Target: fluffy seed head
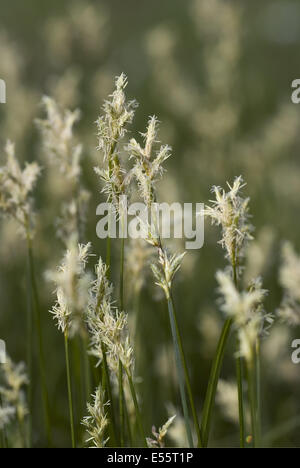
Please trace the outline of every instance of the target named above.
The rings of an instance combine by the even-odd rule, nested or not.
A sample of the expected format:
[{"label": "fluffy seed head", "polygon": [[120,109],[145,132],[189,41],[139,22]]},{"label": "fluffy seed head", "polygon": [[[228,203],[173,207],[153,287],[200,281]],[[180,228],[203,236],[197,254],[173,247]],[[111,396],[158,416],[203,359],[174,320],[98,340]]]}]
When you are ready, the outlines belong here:
[{"label": "fluffy seed head", "polygon": [[89,415],[85,417],[82,421],[82,425],[85,426],[87,432],[89,437],[85,442],[92,448],[104,448],[109,440],[106,436],[106,431],[108,424],[108,420],[106,410],[106,408],[110,403],[105,401],[104,391],[99,386],[95,393],[92,397],[93,401],[92,404],[88,404],[87,408]]},{"label": "fluffy seed head", "polygon": [[69,243],[69,247],[60,266],[57,271],[46,273],[48,279],[54,282],[56,289],[56,302],[51,311],[57,323],[59,329],[65,334],[72,337],[79,332],[84,332],[85,317],[89,299],[89,290],[92,279],[89,273],[85,271],[87,262],[90,255],[91,244],[77,244],[76,239],[72,238]]},{"label": "fluffy seed head", "polygon": [[220,243],[226,252],[226,256],[229,260],[231,265],[239,269],[241,262],[241,258],[244,254],[244,249],[247,242],[252,239],[251,233],[253,229],[249,222],[249,214],[248,212],[249,198],[243,199],[240,194],[244,186],[242,176],[235,179],[231,187],[228,183],[229,192],[219,187],[213,187],[212,191],[216,199],[211,201],[211,206],[207,206],[204,212],[205,215],[210,217],[213,224],[221,225],[222,231],[222,236]]},{"label": "fluffy seed head", "polygon": [[5,148],[6,160],[6,165],[0,168],[0,210],[3,214],[16,220],[23,234],[33,236],[33,218],[32,201],[30,197],[41,171],[40,166],[35,162],[26,164],[24,169],[22,170],[15,154],[15,147],[13,143],[8,141]]},{"label": "fluffy seed head", "polygon": [[81,172],[80,161],[82,150],[82,146],[76,142],[73,133],[73,125],[79,120],[80,114],[79,110],[72,111],[68,110],[62,110],[52,98],[45,96],[42,101],[42,105],[46,112],[46,116],[45,120],[39,119],[36,120],[37,125],[41,132],[42,136],[42,143],[45,154],[51,163],[57,165],[61,173],[70,179],[78,179]]},{"label": "fluffy seed head", "polygon": [[260,279],[253,281],[249,286],[248,291],[238,291],[230,275],[227,272],[217,271],[217,280],[219,284],[219,292],[221,295],[221,309],[228,317],[232,317],[238,332],[240,347],[240,355],[245,357],[248,361],[252,359],[253,348],[258,338],[266,335],[273,321],[272,315],[266,314],[263,308],[263,301],[268,291],[262,289],[262,284]]},{"label": "fluffy seed head", "polygon": [[277,313],[281,320],[292,326],[296,326],[300,324],[300,258],[296,253],[291,243],[285,242],[282,248],[282,261],[279,273],[279,280],[284,292],[283,300],[280,307],[277,312]]}]

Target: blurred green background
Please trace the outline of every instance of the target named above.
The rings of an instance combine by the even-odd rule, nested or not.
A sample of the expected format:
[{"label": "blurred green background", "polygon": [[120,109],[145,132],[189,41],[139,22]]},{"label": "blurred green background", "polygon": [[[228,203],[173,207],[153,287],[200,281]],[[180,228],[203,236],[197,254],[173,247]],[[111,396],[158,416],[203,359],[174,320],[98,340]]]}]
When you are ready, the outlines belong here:
[{"label": "blurred green background", "polygon": [[[265,287],[270,290],[266,307],[272,313],[280,304],[282,292],[278,284],[279,251],[282,240],[289,239],[300,250],[299,196],[300,192],[299,138],[300,108],[291,103],[291,82],[300,75],[300,3],[295,0],[170,0],[158,1],[122,0],[90,1],[0,0],[0,77],[7,83],[7,104],[0,107],[0,152],[8,138],[16,142],[18,158],[23,161],[38,159],[45,168],[37,190],[38,233],[34,241],[46,344],[47,369],[55,434],[55,446],[61,447],[69,444],[63,341],[48,312],[53,302],[52,289],[44,278],[44,272],[59,263],[64,247],[55,236],[55,221],[64,198],[64,179],[57,174],[48,175],[41,151],[39,136],[33,121],[42,114],[39,103],[43,94],[51,95],[63,106],[83,111],[76,135],[84,146],[84,184],[92,193],[86,239],[92,241],[95,254],[104,253],[104,242],[97,239],[95,207],[103,199],[93,169],[98,157],[95,122],[103,101],[112,90],[114,76],[124,71],[130,80],[126,92],[140,103],[131,132],[143,131],[149,115],[156,114],[161,122],[161,140],[173,147],[173,155],[167,163],[168,171],[160,188],[160,198],[165,201],[208,202],[212,185],[223,185],[242,173],[247,183],[245,193],[250,196],[255,234],[256,258],[252,250],[246,261],[246,275],[263,274]],[[175,288],[177,307],[199,412],[203,402],[210,367],[223,318],[217,307],[215,271],[225,265],[222,249],[217,244],[220,232],[207,224],[205,245],[203,250],[189,253]],[[141,377],[139,387],[145,423],[149,435],[153,424],[160,426],[167,417],[170,404],[180,409],[167,316],[164,303],[147,280],[141,294],[139,333],[141,345],[137,348],[137,374]],[[269,446],[300,446],[300,406],[299,401],[300,367],[292,364],[290,359],[292,338],[300,338],[300,331],[277,324],[263,346],[263,429]],[[0,256],[0,337],[6,341],[9,353],[16,362],[26,358],[26,251],[12,224],[3,219],[1,223]],[[217,407],[211,444],[215,446],[236,446],[238,442],[238,427],[221,404]],[[35,388],[35,444],[43,445],[40,388]],[[228,348],[222,379],[234,379],[233,349]],[[132,298],[128,293],[127,304],[129,314],[133,308]],[[169,445],[178,443],[175,429]],[[114,246],[114,259],[118,261],[118,245]],[[83,416],[78,408],[77,418]]]}]

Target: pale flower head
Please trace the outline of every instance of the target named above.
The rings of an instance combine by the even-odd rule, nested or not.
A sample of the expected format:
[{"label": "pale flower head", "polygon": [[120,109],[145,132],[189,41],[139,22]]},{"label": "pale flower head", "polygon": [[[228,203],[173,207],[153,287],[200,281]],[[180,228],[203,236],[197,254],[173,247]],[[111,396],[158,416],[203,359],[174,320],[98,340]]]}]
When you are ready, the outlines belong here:
[{"label": "pale flower head", "polygon": [[124,367],[129,371],[133,368],[134,362],[134,355],[130,340],[128,326],[128,316],[124,311],[120,311],[116,308],[112,298],[113,288],[107,278],[107,268],[100,256],[96,269],[96,278],[89,290],[89,303],[87,313],[87,324],[90,336],[90,353],[97,358],[99,365],[102,361],[104,347],[107,357],[107,361],[110,368],[116,375],[118,373],[119,361],[121,361]]},{"label": "pale flower head", "polygon": [[179,270],[181,266],[182,261],[186,253],[170,255],[167,250],[159,248],[159,255],[158,264],[155,263],[151,264],[151,267],[156,280],[156,284],[163,289],[163,290],[168,300],[169,299],[171,291],[173,280],[176,274]]},{"label": "pale flower head", "polygon": [[16,220],[21,229],[22,233],[33,235],[33,213],[31,195],[41,171],[40,166],[36,163],[26,163],[25,167],[23,171],[16,157],[14,144],[8,140],[5,148],[6,158],[6,165],[0,168],[0,210],[3,214]]},{"label": "pale flower head", "polygon": [[133,172],[135,176],[142,199],[144,200],[147,206],[148,206],[155,201],[154,193],[155,185],[162,175],[164,171],[163,164],[171,155],[171,148],[167,145],[161,145],[157,139],[159,122],[155,116],[149,118],[146,132],[141,134],[144,140],[144,146],[141,146],[134,138],[130,140],[126,150],[129,154],[131,159],[134,159],[134,165]]},{"label": "pale flower head", "polygon": [[220,303],[221,309],[227,316],[233,319],[239,337],[240,347],[239,353],[248,360],[252,360],[252,354],[253,348],[258,338],[265,336],[273,322],[273,315],[265,313],[263,306],[263,301],[268,291],[262,289],[262,284],[260,279],[253,281],[249,286],[248,290],[242,291],[238,291],[230,275],[227,272],[217,271],[217,280],[219,284],[219,292],[221,295]]},{"label": "pale flower head", "polygon": [[91,244],[78,244],[76,238],[72,238],[69,242],[68,250],[66,252],[62,263],[55,272],[47,272],[46,277],[56,285],[56,302],[51,311],[55,320],[57,321],[58,328],[64,333],[72,337],[78,333],[84,331],[85,316],[89,298],[89,289],[92,280],[90,274],[86,270],[86,266],[90,254]]},{"label": "pale flower head", "polygon": [[103,186],[102,192],[106,194],[108,203],[111,202],[117,214],[119,211],[119,205],[120,197],[127,194],[131,180],[130,173],[122,166],[119,155],[119,145],[127,131],[127,127],[132,121],[137,104],[134,100],[128,101],[125,94],[125,89],[127,85],[127,77],[123,72],[120,76],[116,77],[115,84],[115,90],[104,103],[103,108],[104,114],[99,117],[96,123],[98,131],[98,150],[104,155],[100,167],[95,167],[95,172],[99,177]]},{"label": "pale flower head", "polygon": [[92,448],[104,448],[109,440],[106,436],[106,430],[109,422],[108,420],[106,408],[111,404],[107,401],[105,401],[105,396],[104,392],[101,387],[98,387],[94,395],[92,395],[93,400],[92,405],[88,403],[87,408],[89,415],[83,418],[82,423],[86,430],[88,434],[88,438],[85,442]]},{"label": "pale flower head", "polygon": [[116,149],[116,145],[126,132],[126,126],[131,123],[134,115],[134,109],[138,106],[135,100],[127,101],[125,93],[125,89],[127,85],[127,77],[123,72],[120,76],[116,77],[115,84],[115,89],[109,97],[111,98],[105,101],[103,107],[104,115],[99,117],[97,121],[98,135],[98,150],[103,151],[104,161],[109,161]]},{"label": "pale flower head", "polygon": [[[25,365],[24,363],[14,364],[11,359],[7,357],[6,363],[1,366],[4,384],[0,388],[0,394],[2,398],[4,412],[2,416],[6,415],[7,419],[13,417],[12,408],[20,421],[23,421],[28,413],[27,405],[25,399],[25,394],[23,388],[24,386],[28,385],[29,381],[27,375]],[[7,411],[4,411],[6,407]]]},{"label": "pale flower head", "polygon": [[277,313],[281,320],[292,326],[298,326],[300,323],[300,258],[295,251],[292,245],[288,242],[285,242],[282,248],[282,261],[279,273],[279,280],[284,292],[284,296],[281,305],[277,312]]},{"label": "pale flower head", "polygon": [[149,448],[164,448],[165,444],[164,440],[167,435],[168,431],[170,427],[173,423],[177,415],[173,415],[175,416],[170,417],[164,425],[157,430],[155,426],[152,427],[152,434],[154,438],[147,438],[147,443]]},{"label": "pale flower head", "polygon": [[3,430],[6,426],[10,424],[14,417],[16,412],[14,407],[12,406],[0,406],[0,430]]},{"label": "pale flower head", "polygon": [[82,150],[82,146],[76,142],[73,133],[74,124],[79,120],[80,114],[79,110],[72,111],[61,109],[54,99],[44,95],[42,104],[46,112],[46,116],[45,120],[39,119],[36,120],[37,125],[41,132],[42,136],[42,143],[45,154],[51,163],[57,165],[61,173],[70,179],[78,179],[81,172],[80,161]]},{"label": "pale flower head", "polygon": [[241,191],[245,185],[241,176],[235,179],[232,186],[228,183],[229,190],[227,192],[223,189],[219,187],[213,187],[212,190],[216,199],[211,201],[211,206],[207,206],[204,212],[205,215],[210,217],[213,224],[220,225],[222,229],[222,236],[220,243],[226,252],[226,256],[233,267],[235,267],[239,270],[246,243],[252,239],[251,233],[253,229],[249,222],[249,214],[248,212],[249,198],[245,199],[241,197]]}]

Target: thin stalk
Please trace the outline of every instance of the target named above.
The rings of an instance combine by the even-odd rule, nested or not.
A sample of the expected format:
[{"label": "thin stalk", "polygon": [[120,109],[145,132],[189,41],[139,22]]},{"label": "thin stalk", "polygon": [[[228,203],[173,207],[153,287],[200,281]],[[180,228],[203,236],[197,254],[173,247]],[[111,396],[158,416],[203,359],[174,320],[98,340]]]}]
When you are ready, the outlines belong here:
[{"label": "thin stalk", "polygon": [[26,433],[24,425],[24,421],[19,417],[18,418],[18,425],[20,437],[21,444],[22,448],[26,448],[27,446],[26,437]]},{"label": "thin stalk", "polygon": [[[106,258],[107,274],[107,278],[110,279],[111,259],[111,239],[110,235],[111,219],[111,211],[109,211],[108,226],[109,234],[106,241]],[[112,163],[111,159],[112,155],[115,150],[116,146],[116,140],[112,145],[108,159],[109,171],[110,177],[112,173]],[[109,196],[108,203],[111,203],[111,200]]]},{"label": "thin stalk", "polygon": [[261,362],[260,345],[260,341],[258,337],[256,344],[255,363],[256,387],[257,409],[257,445],[260,449],[261,445],[261,431],[262,415],[262,411],[261,388]]},{"label": "thin stalk", "polygon": [[121,233],[121,241],[120,262],[120,270],[119,291],[119,305],[120,311],[124,311],[124,271],[125,251],[125,243],[124,222],[124,218],[123,213],[120,218]]},{"label": "thin stalk", "polygon": [[119,393],[119,404],[120,424],[120,441],[121,447],[124,447],[125,431],[125,418],[124,407],[123,386],[123,367],[121,361],[119,361],[119,371],[118,375]]},{"label": "thin stalk", "polygon": [[88,352],[88,343],[87,336],[85,336],[81,338],[82,349],[83,359],[83,363],[84,379],[85,385],[86,401],[90,398],[91,392],[91,381],[90,362]]},{"label": "thin stalk", "polygon": [[32,427],[33,405],[33,313],[32,296],[31,279],[29,261],[29,255],[27,261],[27,292],[28,290],[27,299],[27,369],[29,378],[27,394],[28,406],[29,410],[28,419],[28,447],[31,448],[32,446]]},{"label": "thin stalk", "polygon": [[101,346],[103,358],[102,364],[103,372],[103,387],[106,391],[107,393],[108,399],[110,402],[109,410],[110,416],[111,425],[109,426],[111,427],[113,440],[118,442],[117,435],[116,424],[115,411],[114,407],[112,390],[111,385],[108,366],[107,361],[105,346],[102,342]]},{"label": "thin stalk", "polygon": [[128,434],[129,446],[132,447],[133,447],[133,443],[132,432],[131,428],[130,419],[126,402],[125,395],[124,396],[124,401],[125,417]]},{"label": "thin stalk", "polygon": [[[244,412],[243,389],[243,361],[241,357],[236,357],[236,373],[237,383],[238,395],[239,417],[240,443],[240,447],[243,448],[245,447],[245,421]],[[237,269],[236,258],[234,258],[232,262],[233,278],[234,284],[238,290],[238,284]],[[239,353],[239,343],[237,339],[237,343],[236,348]]]},{"label": "thin stalk", "polygon": [[189,418],[187,401],[185,387],[186,386],[193,417],[195,427],[198,439],[198,447],[202,447],[202,442],[200,429],[193,397],[191,387],[190,380],[183,348],[182,341],[177,320],[172,297],[169,294],[168,301],[168,306],[171,329],[175,353],[175,357],[178,375],[180,392],[186,427],[187,435],[190,447],[193,447],[193,441]]},{"label": "thin stalk", "polygon": [[44,352],[44,348],[39,303],[38,293],[35,276],[35,271],[31,239],[29,234],[27,234],[27,239],[28,255],[30,278],[31,284],[32,300],[33,309],[37,332],[38,344],[38,349],[40,374],[42,391],[43,402],[44,412],[45,421],[48,444],[50,447],[52,444],[52,439],[50,417],[49,399],[48,394],[46,379],[45,363]]},{"label": "thin stalk", "polygon": [[[240,448],[245,448],[245,427],[244,412],[243,391],[243,386],[242,381],[243,383],[242,362],[242,358],[237,356],[236,361],[236,371],[237,381],[238,395],[239,417],[240,439]],[[239,345],[237,343],[237,349],[239,349]]]},{"label": "thin stalk", "polygon": [[82,344],[81,342],[81,338],[78,334],[73,340],[69,342],[70,367],[72,370],[72,379],[75,383],[76,393],[73,397],[74,411],[74,422],[76,428],[77,426],[77,420],[81,420],[85,412],[87,399],[85,393],[85,381],[83,377],[83,357],[81,348]]},{"label": "thin stalk", "polygon": [[72,444],[72,448],[76,448],[75,438],[74,425],[73,401],[72,395],[71,380],[70,364],[69,349],[69,342],[67,333],[65,333],[65,354],[66,366],[67,380],[68,396],[69,408],[70,424],[71,434]]},{"label": "thin stalk", "polygon": [[124,237],[122,237],[121,242],[121,247],[120,266],[120,290],[119,294],[120,298],[120,310],[123,311],[124,309],[124,257],[125,259],[124,253],[125,245],[125,241]]},{"label": "thin stalk", "polygon": [[[123,366],[120,360],[119,362],[119,399],[120,421],[120,432],[121,446],[124,446],[125,442],[125,415],[124,400],[123,377]],[[119,296],[119,305],[120,311],[124,311],[124,258],[125,240],[123,234],[123,221],[124,220],[120,219],[121,227],[122,227],[121,242],[120,265],[120,273]]]},{"label": "thin stalk", "polygon": [[232,326],[233,320],[229,318],[225,323],[219,340],[215,357],[213,362],[208,384],[204,405],[203,410],[201,429],[203,447],[207,447],[208,443],[211,424],[216,392],[221,369],[224,357],[226,347]]},{"label": "thin stalk", "polygon": [[107,278],[110,279],[111,260],[111,238],[109,237],[107,237],[106,242],[106,258],[107,274]]},{"label": "thin stalk", "polygon": [[256,381],[255,356],[255,353],[253,349],[251,358],[247,361],[248,375],[249,399],[250,403],[251,423],[252,432],[253,440],[253,447],[256,448],[259,446],[258,428],[257,415],[257,397],[256,390],[257,392]]},{"label": "thin stalk", "polygon": [[[6,431],[4,426],[1,431],[2,439],[2,444],[3,448],[8,448],[8,443]],[[3,407],[2,396],[0,393],[0,408]]]},{"label": "thin stalk", "polygon": [[136,416],[138,425],[143,441],[144,447],[148,447],[144,429],[143,425],[140,411],[136,393],[132,377],[130,372],[125,366],[125,372],[126,372],[130,388],[131,394],[135,408]]},{"label": "thin stalk", "polygon": [[[189,418],[187,401],[185,387],[186,386],[187,391],[197,438],[197,447],[202,449],[202,439],[200,427],[192,391],[188,369],[184,352],[182,340],[177,320],[173,298],[170,289],[166,293],[166,297],[168,305],[169,317],[172,335],[175,354],[175,358],[178,376],[180,392],[186,428],[187,436],[190,447],[194,446],[191,428]],[[159,236],[159,249],[163,250],[161,238]],[[153,191],[152,195],[156,202],[156,196]],[[159,225],[156,218],[156,225]]]}]

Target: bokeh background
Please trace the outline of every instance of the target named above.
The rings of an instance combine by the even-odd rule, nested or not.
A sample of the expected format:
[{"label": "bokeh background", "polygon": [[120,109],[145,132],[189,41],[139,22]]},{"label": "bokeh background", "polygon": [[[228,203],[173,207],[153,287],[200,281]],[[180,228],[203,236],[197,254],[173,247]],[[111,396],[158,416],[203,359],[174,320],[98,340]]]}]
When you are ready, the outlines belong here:
[{"label": "bokeh background", "polygon": [[[161,122],[161,140],[171,145],[174,151],[159,191],[162,201],[208,202],[212,185],[223,185],[237,175],[243,175],[247,183],[245,191],[251,198],[252,221],[255,226],[255,240],[246,260],[245,275],[263,274],[265,287],[270,291],[267,301],[267,310],[274,313],[283,296],[277,280],[281,241],[290,239],[300,251],[299,196],[300,107],[291,103],[291,82],[300,76],[300,3],[295,0],[166,0],[162,1],[118,0],[87,1],[0,0],[0,77],[7,83],[7,104],[0,107],[0,154],[4,163],[3,146],[8,138],[16,142],[17,154],[21,161],[39,160],[45,168],[36,192],[37,232],[34,245],[42,307],[52,416],[55,427],[55,445],[59,447],[69,445],[63,341],[48,312],[53,300],[52,291],[43,274],[59,263],[64,247],[55,234],[55,220],[68,189],[63,177],[47,167],[42,155],[39,135],[33,120],[43,114],[39,105],[42,95],[47,94],[57,99],[61,106],[81,109],[82,115],[75,133],[84,146],[84,184],[92,193],[86,239],[92,241],[95,254],[104,253],[104,243],[95,237],[95,206],[103,199],[93,168],[98,159],[95,121],[100,112],[102,102],[112,90],[114,76],[125,71],[130,81],[126,92],[140,103],[131,132],[143,131],[149,115],[156,114]],[[189,253],[177,281],[175,295],[180,322],[199,412],[203,401],[211,363],[223,320],[217,306],[215,272],[225,265],[222,249],[217,244],[219,232],[207,225],[205,247],[199,251]],[[171,412],[178,412],[177,422],[170,434],[169,445],[182,444],[179,394],[176,382],[168,321],[164,303],[154,287],[149,272],[140,296],[139,344],[136,349],[139,386],[145,424],[150,435],[152,424],[161,425]],[[263,348],[263,428],[266,446],[300,446],[300,405],[299,401],[300,367],[291,363],[291,341],[300,337],[300,331],[276,323]],[[6,341],[9,353],[16,362],[26,358],[26,250],[14,224],[1,219],[0,235],[0,337]],[[223,386],[218,396],[211,446],[235,446],[239,443],[235,401],[230,385],[234,377],[233,348],[229,347],[222,372]],[[35,444],[43,445],[43,437],[40,389],[35,387]],[[135,307],[131,292],[135,285],[127,283],[127,306],[129,314]],[[118,260],[118,244],[113,248],[114,258]],[[77,421],[83,409],[77,408]],[[128,246],[128,258],[133,254]]]}]

